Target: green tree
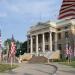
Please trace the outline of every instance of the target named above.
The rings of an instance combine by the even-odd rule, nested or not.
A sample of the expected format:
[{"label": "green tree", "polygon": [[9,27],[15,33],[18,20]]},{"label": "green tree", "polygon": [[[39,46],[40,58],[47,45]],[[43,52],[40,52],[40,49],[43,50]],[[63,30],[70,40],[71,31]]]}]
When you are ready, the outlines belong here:
[{"label": "green tree", "polygon": [[17,49],[16,56],[23,55],[25,53],[27,53],[27,41],[24,42],[20,44],[20,48]]},{"label": "green tree", "polygon": [[[8,39],[4,41],[4,53],[7,53],[7,46],[8,44],[10,48],[12,39]],[[17,42],[15,39],[14,41],[16,44],[16,53],[20,48],[22,43],[17,40]],[[18,53],[19,53],[19,52],[18,51]]]},{"label": "green tree", "polygon": [[27,41],[26,41],[22,44],[21,48],[22,52],[22,54],[27,53]]},{"label": "green tree", "polygon": [[[16,44],[16,56],[17,56],[21,55],[19,54],[24,55],[22,54],[27,53],[27,41],[23,42],[23,43],[18,41],[19,40],[15,41],[17,40],[14,40]],[[7,52],[7,48],[6,48],[8,43],[9,47],[11,46],[11,39],[8,39],[4,41],[5,51],[4,49],[5,54]]]},{"label": "green tree", "polygon": [[4,41],[4,46],[7,46],[7,42],[10,46],[11,43],[11,39],[8,39]]},{"label": "green tree", "polygon": [[8,44],[10,48],[11,43],[11,39],[8,39],[4,41],[4,46],[3,53],[6,54],[7,52],[7,46]]},{"label": "green tree", "polygon": [[20,48],[22,44],[22,42],[19,42],[17,39],[16,43],[17,49],[21,49]]}]

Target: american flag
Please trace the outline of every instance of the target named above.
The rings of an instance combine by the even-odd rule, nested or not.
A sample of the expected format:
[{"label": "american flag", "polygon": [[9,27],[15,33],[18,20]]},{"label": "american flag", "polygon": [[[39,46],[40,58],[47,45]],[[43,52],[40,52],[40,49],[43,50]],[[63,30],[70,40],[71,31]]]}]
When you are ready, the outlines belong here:
[{"label": "american flag", "polygon": [[2,46],[1,47],[2,42],[1,35],[1,29],[0,32],[0,59],[4,58],[3,57]]},{"label": "american flag", "polygon": [[16,45],[14,41],[13,35],[12,34],[12,38],[11,45],[10,56],[14,56],[16,52]]},{"label": "american flag", "polygon": [[74,46],[74,57],[75,55],[75,44]]},{"label": "american flag", "polygon": [[75,55],[75,48],[74,50],[74,57]]},{"label": "american flag", "polygon": [[1,41],[2,43],[1,36],[1,29],[0,32],[0,50],[1,48]]},{"label": "american flag", "polygon": [[66,50],[65,54],[68,55],[69,53],[68,44],[66,44]]},{"label": "american flag", "polygon": [[69,52],[68,52],[71,57],[73,54],[73,52],[71,46],[69,46]]}]

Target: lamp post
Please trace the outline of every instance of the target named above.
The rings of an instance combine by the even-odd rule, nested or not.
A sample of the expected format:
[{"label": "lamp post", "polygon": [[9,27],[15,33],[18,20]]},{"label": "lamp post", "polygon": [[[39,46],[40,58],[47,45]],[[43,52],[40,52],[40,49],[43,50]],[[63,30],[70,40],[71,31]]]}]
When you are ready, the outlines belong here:
[{"label": "lamp post", "polygon": [[21,63],[21,49],[20,52],[20,56],[19,63]]}]

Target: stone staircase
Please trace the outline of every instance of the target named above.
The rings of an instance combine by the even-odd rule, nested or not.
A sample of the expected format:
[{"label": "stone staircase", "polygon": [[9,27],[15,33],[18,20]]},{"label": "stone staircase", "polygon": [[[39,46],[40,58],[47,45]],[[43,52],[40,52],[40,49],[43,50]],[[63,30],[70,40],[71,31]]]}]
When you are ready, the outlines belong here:
[{"label": "stone staircase", "polygon": [[21,61],[27,61],[29,63],[45,63],[49,61],[47,60],[53,60],[51,59],[56,60],[60,59],[60,51],[59,50],[55,51],[49,52],[51,51],[49,51],[45,53],[40,55],[39,53],[39,56],[34,55],[33,57],[30,53],[25,53],[23,56],[22,54],[20,58],[23,60]]},{"label": "stone staircase", "polygon": [[47,62],[47,58],[43,56],[34,56],[27,62],[32,63],[46,63]]}]

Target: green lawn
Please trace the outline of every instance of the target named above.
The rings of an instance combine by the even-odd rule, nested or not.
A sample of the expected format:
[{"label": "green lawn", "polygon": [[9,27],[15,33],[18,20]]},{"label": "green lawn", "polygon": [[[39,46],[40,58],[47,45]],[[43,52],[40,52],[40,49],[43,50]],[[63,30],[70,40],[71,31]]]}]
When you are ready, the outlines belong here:
[{"label": "green lawn", "polygon": [[12,69],[10,64],[0,64],[0,72],[4,72],[15,68],[19,66],[16,65],[12,65]]},{"label": "green lawn", "polygon": [[73,61],[69,63],[67,62],[60,62],[60,64],[62,64],[74,67],[75,69],[75,61]]}]

